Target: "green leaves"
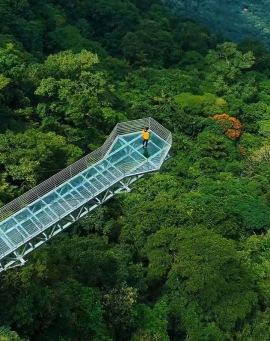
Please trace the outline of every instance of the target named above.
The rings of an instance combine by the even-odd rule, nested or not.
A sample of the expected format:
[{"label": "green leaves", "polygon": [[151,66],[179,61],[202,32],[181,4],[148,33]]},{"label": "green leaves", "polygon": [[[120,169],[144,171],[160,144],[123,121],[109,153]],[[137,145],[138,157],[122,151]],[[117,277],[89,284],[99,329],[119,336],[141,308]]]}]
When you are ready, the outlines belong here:
[{"label": "green leaves", "polygon": [[10,79],[5,77],[1,74],[0,75],[0,90],[1,90],[7,86],[10,82]]},{"label": "green leaves", "polygon": [[178,229],[174,228],[162,229],[148,239],[145,250],[150,262],[149,267],[149,280],[154,284],[153,280],[166,279],[166,286],[169,290],[180,292],[186,297],[191,296],[196,301],[210,320],[215,322],[221,328],[225,328],[229,330],[233,328],[238,319],[244,319],[257,301],[257,296],[254,291],[255,279],[250,271],[250,266],[248,262],[245,262],[245,255],[235,249],[235,243],[199,226],[197,226],[191,229],[187,228]]},{"label": "green leaves", "polygon": [[254,63],[254,57],[252,52],[243,53],[237,50],[237,45],[226,41],[226,43],[217,46],[217,51],[212,50],[208,53],[205,59],[206,65],[208,65],[208,71],[206,77],[206,81],[202,88],[204,92],[208,92],[208,89],[217,94],[224,94],[230,93],[230,86],[237,76],[241,76],[242,70],[251,68]]},{"label": "green leaves", "polygon": [[[269,140],[270,129],[269,52],[257,43],[246,42],[239,45],[229,42],[218,44],[222,39],[190,20],[179,21],[170,15],[160,1],[118,0],[112,2],[105,0],[31,2],[16,0],[0,2],[1,25],[0,46],[0,206],[101,145],[117,122],[152,116],[174,133],[171,156],[159,173],[139,180],[131,193],[117,197],[69,230],[33,254],[29,266],[8,272],[1,280],[0,305],[0,325],[10,325],[22,335],[37,341],[165,341],[170,340],[207,341],[267,341],[269,337],[270,284],[269,279],[269,237],[270,175]],[[243,127],[240,141],[230,141],[211,117],[224,111],[240,120]],[[2,328],[0,334],[6,340],[19,340],[16,334]]]},{"label": "green leaves", "polygon": [[153,340],[160,341],[164,340],[165,341],[169,341],[168,331],[168,320],[169,308],[165,300],[161,300],[156,303],[152,309],[142,304],[138,305],[135,311],[137,331],[133,335],[131,341],[149,341]]},{"label": "green leaves", "polygon": [[68,78],[73,79],[77,77],[82,71],[90,71],[94,65],[98,63],[98,56],[90,52],[84,50],[79,53],[75,54],[70,51],[66,51],[53,55],[49,56],[45,62],[43,67],[40,67],[41,71],[40,73],[42,77],[47,77],[45,76],[52,75],[55,79]]},{"label": "green leaves", "polygon": [[66,139],[51,132],[46,134],[35,130],[28,130],[24,133],[16,134],[10,132],[0,135],[0,160],[1,166],[13,180],[19,180],[22,185],[26,187],[31,187],[37,184],[37,182],[48,177],[50,175],[58,170],[63,168],[78,159],[82,154],[81,150],[74,146],[67,144]]},{"label": "green leaves", "polygon": [[4,327],[0,327],[0,341],[24,341],[24,340],[20,338],[16,332],[12,331],[9,330],[11,329]]},{"label": "green leaves", "polygon": [[[9,306],[10,318],[16,326],[39,341],[44,340],[57,341],[61,338],[75,340],[85,339],[111,341],[109,334],[113,334],[115,330],[121,330],[131,328],[130,324],[133,320],[132,311],[137,299],[137,290],[124,284],[128,276],[127,265],[129,261],[126,251],[108,244],[107,239],[93,236],[86,238],[66,238],[62,235],[56,244],[46,246],[34,254],[33,264],[18,271],[10,272],[3,282],[3,291],[0,297],[1,303],[5,293],[10,292],[9,300],[3,301],[2,312]],[[5,318],[0,313],[0,319]]]},{"label": "green leaves", "polygon": [[[84,50],[77,54],[74,54],[70,51],[51,56],[45,61],[44,65],[37,66],[37,77],[36,81],[38,84],[35,94],[40,96],[40,101],[37,107],[37,112],[43,125],[45,130],[49,129],[50,125],[62,125],[60,129],[62,134],[69,135],[73,135],[73,139],[80,140],[80,146],[85,150],[94,141],[90,139],[97,138],[101,139],[108,127],[112,128],[119,119],[124,117],[113,109],[116,99],[113,86],[108,84],[106,76],[103,72],[94,70],[94,66],[98,63],[98,57],[90,52]],[[48,118],[52,119],[48,123]]]}]

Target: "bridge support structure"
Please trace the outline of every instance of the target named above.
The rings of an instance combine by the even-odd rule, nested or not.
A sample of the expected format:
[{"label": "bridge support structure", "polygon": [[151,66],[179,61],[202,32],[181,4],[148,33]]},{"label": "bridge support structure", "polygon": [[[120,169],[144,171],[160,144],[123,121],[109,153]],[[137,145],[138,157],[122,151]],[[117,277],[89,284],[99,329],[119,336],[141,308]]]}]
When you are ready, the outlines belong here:
[{"label": "bridge support structure", "polygon": [[[91,213],[94,209],[101,205],[118,193],[129,192],[131,185],[145,174],[158,171],[164,161],[168,158],[172,140],[171,134],[167,129],[151,118],[146,118],[117,124],[103,146],[83,158],[6,205],[0,208],[0,272],[25,264],[27,255],[80,219]],[[146,125],[150,127],[151,139],[147,150],[142,147],[141,131]]]}]

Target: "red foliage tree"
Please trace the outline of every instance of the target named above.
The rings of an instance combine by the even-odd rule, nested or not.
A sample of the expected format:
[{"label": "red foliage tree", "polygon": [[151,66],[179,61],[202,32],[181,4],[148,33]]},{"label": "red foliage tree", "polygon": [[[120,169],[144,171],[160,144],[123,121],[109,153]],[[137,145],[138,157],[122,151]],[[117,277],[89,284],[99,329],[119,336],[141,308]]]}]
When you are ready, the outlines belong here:
[{"label": "red foliage tree", "polygon": [[224,132],[227,136],[229,138],[232,140],[235,140],[241,136],[241,132],[242,126],[240,121],[239,120],[224,113],[225,114],[217,114],[213,116],[213,119],[217,121],[218,121]]}]

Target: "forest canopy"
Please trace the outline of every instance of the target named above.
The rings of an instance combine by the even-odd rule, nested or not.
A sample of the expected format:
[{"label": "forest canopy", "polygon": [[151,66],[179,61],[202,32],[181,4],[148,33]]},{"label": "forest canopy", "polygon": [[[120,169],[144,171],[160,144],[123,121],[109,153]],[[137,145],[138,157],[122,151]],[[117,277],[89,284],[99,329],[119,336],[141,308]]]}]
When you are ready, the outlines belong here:
[{"label": "forest canopy", "polygon": [[270,3],[266,0],[251,0],[247,1],[243,0],[221,0],[217,1],[213,0],[202,1],[196,0],[191,1],[179,0],[165,0],[165,4],[175,13],[183,18],[187,18],[195,20],[199,23],[210,27],[214,32],[225,36],[235,41],[239,41],[248,38],[254,40],[258,40],[264,43],[268,48],[270,47],[269,43],[270,31],[269,26],[270,22],[269,19]]},{"label": "forest canopy", "polygon": [[[117,122],[151,116],[174,133],[171,157],[157,174],[146,176],[137,182],[131,193],[119,195],[33,253],[26,266],[10,270],[0,276],[0,341],[214,341],[268,341],[270,333],[270,290],[269,271],[270,239],[269,235],[270,219],[270,51],[260,42],[251,40],[231,41],[216,33],[216,26],[205,27],[192,20],[190,13],[182,7],[185,17],[177,17],[173,11],[159,0],[82,0],[66,1],[0,0],[0,202],[2,206],[101,145]],[[256,14],[257,8],[250,4],[245,18]],[[199,3],[208,12],[211,1]],[[262,38],[254,28],[252,37]],[[244,31],[238,37],[247,38]]]}]

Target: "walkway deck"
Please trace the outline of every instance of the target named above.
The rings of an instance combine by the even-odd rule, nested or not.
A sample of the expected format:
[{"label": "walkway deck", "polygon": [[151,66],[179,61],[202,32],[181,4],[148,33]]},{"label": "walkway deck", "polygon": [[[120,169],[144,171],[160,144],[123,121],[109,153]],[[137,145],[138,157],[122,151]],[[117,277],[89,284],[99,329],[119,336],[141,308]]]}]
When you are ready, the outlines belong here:
[{"label": "walkway deck", "polygon": [[[64,229],[116,194],[123,191],[129,191],[129,185],[146,173],[159,170],[169,151],[172,142],[171,133],[152,118],[148,118],[118,124],[102,147],[78,161],[31,190],[0,209],[0,272],[15,266],[24,264],[26,255]],[[147,149],[142,148],[141,130],[146,126],[150,127],[151,140]]]}]

